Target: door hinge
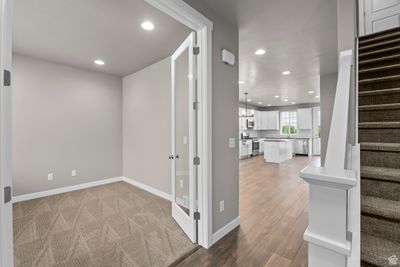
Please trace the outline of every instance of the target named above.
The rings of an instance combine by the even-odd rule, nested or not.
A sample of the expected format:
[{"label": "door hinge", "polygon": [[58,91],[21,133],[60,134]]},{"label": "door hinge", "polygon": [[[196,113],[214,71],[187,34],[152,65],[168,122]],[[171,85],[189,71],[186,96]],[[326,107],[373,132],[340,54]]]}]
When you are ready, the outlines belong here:
[{"label": "door hinge", "polygon": [[193,54],[195,55],[199,55],[200,51],[200,47],[193,47]]},{"label": "door hinge", "polygon": [[12,198],[11,187],[12,186],[8,186],[4,188],[4,202],[5,204],[11,201]]},{"label": "door hinge", "polygon": [[194,157],[193,160],[193,164],[196,165],[200,165],[200,157]]},{"label": "door hinge", "polygon": [[7,70],[4,70],[4,86],[10,86],[11,84],[11,72]]},{"label": "door hinge", "polygon": [[198,212],[194,212],[194,220],[200,220],[200,213],[197,211]]},{"label": "door hinge", "polygon": [[199,108],[199,102],[193,102],[193,108],[194,110],[198,110]]}]

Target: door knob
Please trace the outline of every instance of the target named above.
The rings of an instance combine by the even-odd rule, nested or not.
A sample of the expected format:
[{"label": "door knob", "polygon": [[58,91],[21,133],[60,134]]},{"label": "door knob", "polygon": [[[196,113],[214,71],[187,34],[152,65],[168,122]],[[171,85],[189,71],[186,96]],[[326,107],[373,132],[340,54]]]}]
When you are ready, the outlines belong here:
[{"label": "door knob", "polygon": [[178,159],[179,159],[179,155],[176,155],[175,158]]},{"label": "door knob", "polygon": [[174,156],[173,155],[169,155],[169,159],[174,159]]}]

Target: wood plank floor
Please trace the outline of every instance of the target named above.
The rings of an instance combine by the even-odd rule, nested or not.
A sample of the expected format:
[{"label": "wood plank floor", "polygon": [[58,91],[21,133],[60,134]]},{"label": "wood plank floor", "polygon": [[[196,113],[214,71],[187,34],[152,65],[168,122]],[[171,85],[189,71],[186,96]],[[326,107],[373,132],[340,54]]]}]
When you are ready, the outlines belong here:
[{"label": "wood plank floor", "polygon": [[308,224],[308,184],[298,177],[300,170],[308,165],[320,165],[320,157],[296,157],[282,164],[265,163],[262,156],[240,161],[240,209],[241,225],[214,245],[208,250],[201,248],[182,262],[177,266],[244,266],[248,267],[257,266],[279,267],[294,266],[307,266],[307,244],[303,239],[303,234]]}]

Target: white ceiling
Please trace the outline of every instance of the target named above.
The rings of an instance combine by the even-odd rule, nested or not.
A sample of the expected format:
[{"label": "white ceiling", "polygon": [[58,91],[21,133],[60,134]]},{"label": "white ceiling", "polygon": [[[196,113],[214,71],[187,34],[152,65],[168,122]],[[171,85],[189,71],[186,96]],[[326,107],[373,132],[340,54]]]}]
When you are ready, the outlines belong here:
[{"label": "white ceiling", "polygon": [[[319,91],[320,75],[333,73],[337,71],[337,22],[336,1],[332,0],[203,0],[218,13],[233,24],[239,25],[239,79],[245,81],[245,85],[240,85],[240,100],[244,102],[244,92],[248,92],[251,99],[251,105],[259,106],[273,105],[286,105],[292,102],[301,103],[320,102],[315,96]],[[266,49],[267,53],[262,56],[257,56],[253,53],[260,48]],[[292,71],[290,75],[285,76],[281,73],[286,70]],[[308,94],[312,89],[316,94]],[[279,99],[275,99],[274,95],[280,95]],[[288,102],[282,102],[284,98],[288,98]]]},{"label": "white ceiling", "polygon": [[[122,76],[133,73],[171,55],[190,32],[189,28],[179,23],[142,0],[14,0],[14,27],[13,48],[14,52],[87,69],[92,69],[115,75]],[[144,31],[139,24],[146,20],[151,20],[156,28],[152,31]],[[93,64],[94,59],[101,59],[105,61],[105,66],[100,67]]]}]

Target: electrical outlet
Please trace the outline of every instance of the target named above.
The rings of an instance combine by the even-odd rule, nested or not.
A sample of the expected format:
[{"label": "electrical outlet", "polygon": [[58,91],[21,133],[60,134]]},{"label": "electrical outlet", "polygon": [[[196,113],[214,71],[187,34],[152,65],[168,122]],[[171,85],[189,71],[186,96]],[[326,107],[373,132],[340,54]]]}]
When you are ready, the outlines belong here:
[{"label": "electrical outlet", "polygon": [[54,178],[54,174],[52,173],[48,173],[48,181],[52,181]]},{"label": "electrical outlet", "polygon": [[76,170],[72,170],[71,173],[72,178],[73,177],[77,176],[77,171]]},{"label": "electrical outlet", "polygon": [[235,138],[229,138],[229,148],[235,148],[236,142]]},{"label": "electrical outlet", "polygon": [[220,201],[220,212],[223,212],[224,210],[224,200]]},{"label": "electrical outlet", "polygon": [[183,180],[180,180],[180,186],[182,189],[184,185]]}]

